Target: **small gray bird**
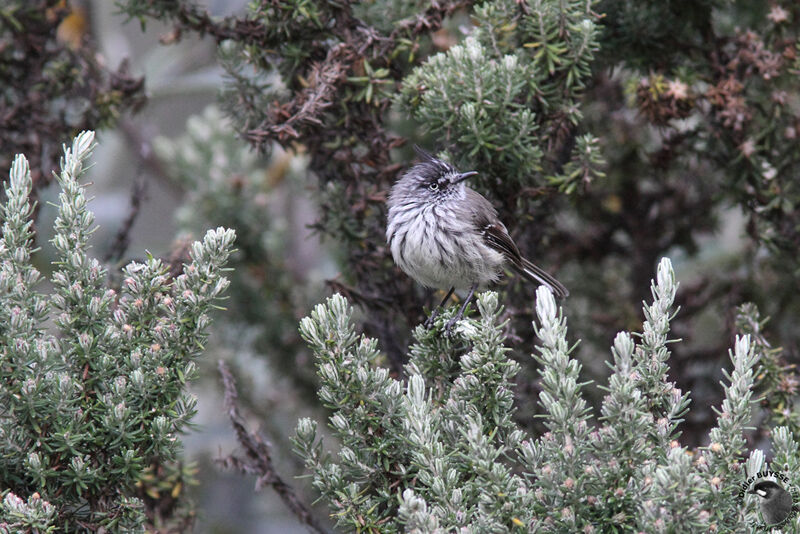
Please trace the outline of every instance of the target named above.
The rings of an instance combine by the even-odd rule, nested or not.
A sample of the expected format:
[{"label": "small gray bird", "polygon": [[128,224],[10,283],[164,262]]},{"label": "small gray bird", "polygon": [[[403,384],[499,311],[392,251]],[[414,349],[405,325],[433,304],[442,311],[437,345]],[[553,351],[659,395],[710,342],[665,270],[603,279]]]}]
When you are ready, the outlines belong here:
[{"label": "small gray bird", "polygon": [[760,499],[760,507],[763,519],[766,525],[774,525],[779,524],[786,520],[792,511],[792,497],[791,493],[772,480],[762,480],[754,484],[749,493],[756,494]]},{"label": "small gray bird", "polygon": [[553,277],[523,257],[490,202],[463,182],[477,171],[460,173],[450,164],[415,146],[416,150],[422,161],[408,170],[394,185],[388,198],[388,221],[386,235],[395,263],[407,274],[424,286],[444,290],[449,288],[448,293],[426,322],[426,327],[430,328],[440,309],[452,295],[455,289],[468,289],[468,294],[459,311],[445,326],[446,332],[461,318],[475,291],[497,281],[507,261],[525,279],[548,286],[557,298],[565,298],[568,294],[566,288]]}]

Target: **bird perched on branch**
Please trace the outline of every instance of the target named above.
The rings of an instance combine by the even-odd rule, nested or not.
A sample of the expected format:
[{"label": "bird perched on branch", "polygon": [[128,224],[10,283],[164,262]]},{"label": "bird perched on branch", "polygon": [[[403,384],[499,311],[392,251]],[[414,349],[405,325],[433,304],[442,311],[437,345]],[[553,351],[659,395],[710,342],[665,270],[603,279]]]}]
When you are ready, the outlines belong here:
[{"label": "bird perched on branch", "polygon": [[506,263],[527,280],[548,286],[557,298],[565,298],[568,294],[566,288],[552,276],[523,257],[489,201],[466,185],[465,180],[478,172],[459,172],[450,164],[415,146],[421,161],[409,169],[394,185],[388,198],[388,221],[386,235],[395,263],[407,274],[424,286],[449,291],[425,323],[430,328],[440,309],[458,288],[469,291],[459,311],[444,327],[448,334],[456,322],[460,320],[475,291],[497,281]]}]

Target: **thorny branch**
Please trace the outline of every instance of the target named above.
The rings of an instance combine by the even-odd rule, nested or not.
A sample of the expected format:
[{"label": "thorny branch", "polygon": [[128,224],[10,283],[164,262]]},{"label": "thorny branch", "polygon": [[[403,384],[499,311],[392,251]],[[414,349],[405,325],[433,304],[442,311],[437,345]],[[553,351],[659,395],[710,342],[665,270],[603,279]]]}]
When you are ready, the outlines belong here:
[{"label": "thorny branch", "polygon": [[337,83],[346,76],[346,70],[341,60],[346,48],[344,44],[340,44],[330,50],[324,62],[313,66],[309,79],[311,85],[299,93],[294,99],[282,106],[278,106],[269,113],[267,120],[258,127],[248,132],[247,136],[250,141],[260,146],[272,138],[284,143],[290,139],[301,137],[295,126],[301,124],[319,128],[322,124],[320,117],[323,110],[332,104],[331,98],[335,92]]},{"label": "thorny branch", "polygon": [[305,137],[294,126],[299,123],[314,129],[323,124],[321,115],[332,103],[332,98],[340,89],[348,73],[352,73],[366,57],[374,58],[387,64],[389,53],[395,46],[395,41],[405,35],[413,37],[425,32],[434,31],[441,27],[444,17],[472,3],[467,0],[452,0],[443,2],[434,1],[428,9],[421,13],[400,22],[387,38],[351,15],[348,5],[342,8],[337,26],[343,41],[329,50],[324,63],[314,64],[306,77],[312,83],[309,87],[297,93],[292,99],[267,115],[267,121],[258,127],[247,132],[247,138],[258,148],[272,140],[285,144],[289,139]]},{"label": "thorny branch", "polygon": [[256,475],[256,491],[268,485],[276,491],[283,502],[298,519],[302,523],[308,527],[310,531],[320,534],[327,534],[327,530],[320,524],[312,514],[308,506],[302,501],[293,488],[286,483],[275,470],[272,460],[269,445],[260,434],[249,432],[241,415],[237,404],[238,394],[234,378],[225,362],[221,359],[218,364],[218,369],[221,375],[225,392],[224,399],[224,405],[230,419],[238,440],[245,453],[244,458],[231,455],[217,461],[228,469],[234,469],[243,473]]},{"label": "thorny branch", "polygon": [[169,44],[179,41],[184,31],[189,30],[202,36],[209,35],[218,43],[230,39],[247,44],[262,45],[269,33],[268,28],[257,21],[230,17],[215,20],[204,7],[184,2],[175,2],[166,6],[153,0],[144,0],[137,3],[137,14],[141,17],[147,16],[158,19],[162,12],[170,17],[174,23],[174,27],[171,33],[162,39],[162,44]]}]

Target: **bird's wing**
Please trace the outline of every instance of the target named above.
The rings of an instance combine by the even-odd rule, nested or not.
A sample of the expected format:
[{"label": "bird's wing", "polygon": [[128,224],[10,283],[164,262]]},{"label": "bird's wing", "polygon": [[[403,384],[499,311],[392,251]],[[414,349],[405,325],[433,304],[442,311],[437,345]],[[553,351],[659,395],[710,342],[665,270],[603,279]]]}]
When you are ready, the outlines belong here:
[{"label": "bird's wing", "polygon": [[518,265],[523,260],[518,248],[511,238],[505,226],[499,221],[496,211],[489,201],[477,192],[467,188],[466,193],[468,197],[467,205],[473,207],[472,218],[474,224],[477,231],[481,233],[487,245],[496,250],[504,254],[509,260]]},{"label": "bird's wing", "polygon": [[467,193],[470,197],[469,205],[474,206],[473,221],[477,229],[482,235],[486,244],[490,247],[502,253],[510,262],[517,272],[527,279],[535,283],[548,285],[558,300],[565,298],[569,295],[568,290],[558,280],[542,269],[523,257],[502,222],[498,219],[496,211],[489,201],[471,189],[467,189]]},{"label": "bird's wing", "polygon": [[507,230],[503,224],[499,222],[485,224],[482,228],[483,237],[487,245],[501,252],[511,261],[515,264],[521,263],[522,259],[521,255],[516,245],[510,237]]}]

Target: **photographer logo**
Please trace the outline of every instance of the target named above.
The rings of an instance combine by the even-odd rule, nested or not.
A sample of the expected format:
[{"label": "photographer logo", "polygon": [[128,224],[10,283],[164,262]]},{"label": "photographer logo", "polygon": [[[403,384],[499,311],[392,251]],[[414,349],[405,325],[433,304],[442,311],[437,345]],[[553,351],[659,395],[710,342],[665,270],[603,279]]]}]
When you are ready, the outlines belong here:
[{"label": "photographer logo", "polygon": [[751,494],[756,496],[759,507],[759,513],[761,521],[753,526],[760,530],[768,530],[785,524],[798,513],[797,503],[800,503],[800,493],[797,488],[791,486],[787,475],[770,470],[766,470],[750,477],[740,485],[738,497],[739,504],[743,506],[745,494]]}]

